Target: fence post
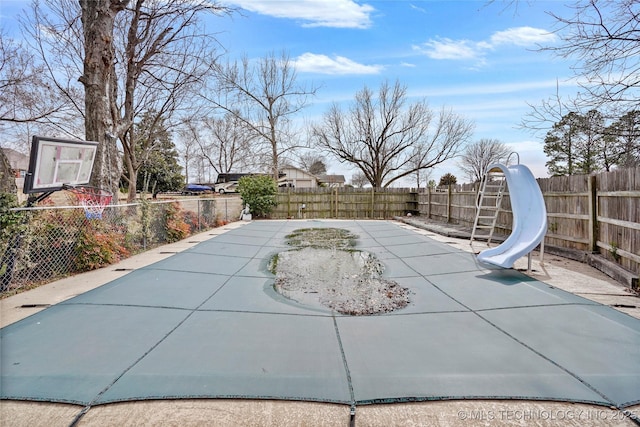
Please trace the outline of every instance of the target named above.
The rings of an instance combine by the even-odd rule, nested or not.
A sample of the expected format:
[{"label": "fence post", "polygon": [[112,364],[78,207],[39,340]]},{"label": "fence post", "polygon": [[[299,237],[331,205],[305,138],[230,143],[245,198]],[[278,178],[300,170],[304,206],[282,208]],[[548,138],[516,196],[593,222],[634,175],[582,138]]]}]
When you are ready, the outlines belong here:
[{"label": "fence post", "polygon": [[447,223],[451,223],[451,218],[452,198],[452,187],[451,183],[448,184],[447,201]]},{"label": "fence post", "polygon": [[200,204],[201,202],[199,198],[197,201],[197,225],[198,231],[202,231],[201,226],[201,208]]},{"label": "fence post", "polygon": [[428,219],[431,219],[431,208],[432,192],[432,188],[430,185],[428,188],[428,193],[427,204],[428,202],[427,215]]},{"label": "fence post", "polygon": [[371,212],[370,219],[372,219],[374,218],[375,208],[375,188],[376,187],[372,186],[371,207]]},{"label": "fence post", "polygon": [[598,223],[597,194],[596,175],[592,175],[588,177],[588,198],[589,220],[588,229],[589,237],[589,250],[593,253],[598,251],[597,243],[598,239]]},{"label": "fence post", "polygon": [[382,218],[387,218],[388,210],[388,204],[389,202],[388,193],[385,192],[385,194],[383,194],[383,213]]}]

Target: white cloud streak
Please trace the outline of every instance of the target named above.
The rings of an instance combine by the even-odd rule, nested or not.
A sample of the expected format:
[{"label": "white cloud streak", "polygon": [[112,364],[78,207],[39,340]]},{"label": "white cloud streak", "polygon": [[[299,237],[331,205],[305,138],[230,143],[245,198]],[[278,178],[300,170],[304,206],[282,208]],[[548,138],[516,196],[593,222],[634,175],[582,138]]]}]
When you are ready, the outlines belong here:
[{"label": "white cloud streak", "polygon": [[246,10],[253,12],[278,18],[301,20],[303,27],[367,28],[372,25],[371,14],[376,10],[368,4],[360,4],[350,0],[285,0],[281,1],[265,0],[228,0],[227,4],[238,6]]},{"label": "white cloud streak", "polygon": [[348,58],[341,56],[335,56],[332,58],[326,55],[311,53],[307,52],[295,59],[294,63],[298,72],[304,72],[325,74],[338,75],[379,74],[384,67],[377,65],[368,65],[360,64]]},{"label": "white cloud streak", "polygon": [[440,60],[447,59],[451,60],[474,59],[478,58],[480,54],[477,44],[468,40],[454,40],[446,38],[435,40],[430,40],[421,45],[414,45],[413,49],[425,54],[431,58]]},{"label": "white cloud streak", "polygon": [[545,30],[529,27],[517,27],[494,33],[491,37],[491,45],[495,46],[502,45],[513,45],[525,47],[530,47],[542,44],[549,44],[554,43],[557,39],[556,35]]},{"label": "white cloud streak", "polygon": [[487,41],[455,40],[447,38],[431,39],[420,45],[414,45],[413,49],[433,59],[440,60],[475,60],[482,64],[487,53],[502,46],[532,47],[541,44],[550,44],[555,42],[557,38],[556,35],[545,30],[529,27],[517,27],[494,33]]}]

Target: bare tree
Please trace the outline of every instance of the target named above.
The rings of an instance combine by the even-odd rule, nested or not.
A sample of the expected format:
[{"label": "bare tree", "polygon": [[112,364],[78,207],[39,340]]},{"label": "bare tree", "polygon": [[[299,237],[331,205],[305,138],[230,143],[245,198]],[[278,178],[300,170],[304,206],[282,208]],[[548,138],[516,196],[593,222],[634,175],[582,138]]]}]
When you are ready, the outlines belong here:
[{"label": "bare tree", "polygon": [[582,101],[591,108],[601,106],[614,106],[618,103],[623,103],[622,110],[637,108],[639,104],[637,75],[640,70],[638,59],[638,50],[640,46],[640,4],[635,0],[589,0],[575,3],[571,7],[575,14],[571,17],[567,18],[552,14],[560,26],[558,33],[562,40],[561,45],[546,48],[565,58],[575,58],[577,62],[575,69],[577,75],[582,77],[584,91],[581,95]]},{"label": "bare tree", "polygon": [[270,162],[270,169],[277,180],[279,172],[279,159],[288,152],[299,146],[295,132],[292,128],[291,119],[308,104],[310,97],[315,95],[317,89],[312,86],[307,87],[297,83],[297,75],[294,66],[287,53],[282,52],[279,56],[271,52],[253,65],[246,56],[239,62],[231,62],[216,65],[216,87],[205,95],[205,99],[217,107],[234,116],[243,123],[256,139],[255,149],[257,154],[267,154]]},{"label": "bare tree", "polygon": [[55,94],[55,92],[43,79],[44,70],[42,64],[38,62],[34,54],[4,34],[0,34],[0,121],[14,123],[20,123],[40,121],[63,110],[65,105]]},{"label": "bare tree", "polygon": [[415,180],[416,188],[420,189],[424,187],[425,189],[428,185],[428,183],[432,178],[432,169],[420,169],[415,171],[412,175]]},{"label": "bare tree", "polygon": [[[40,50],[27,33],[23,33],[20,43],[3,32],[0,36],[0,121],[3,125],[3,144],[10,145],[22,152],[28,152],[32,134],[39,134],[66,137],[81,137],[84,131],[82,120],[72,102],[49,77],[50,73],[49,64],[41,58]],[[47,32],[47,26],[33,28],[29,27],[33,32]],[[65,70],[56,68],[58,74],[63,75]],[[76,71],[74,79],[80,74]],[[76,97],[76,101],[82,99],[82,97]],[[77,89],[74,94],[80,94]],[[34,3],[36,8],[39,3]]]},{"label": "bare tree", "polygon": [[369,183],[369,182],[366,176],[361,171],[354,173],[351,178],[351,182],[353,186],[360,188],[361,188],[365,187],[363,186]]},{"label": "bare tree", "polygon": [[249,167],[254,167],[252,149],[252,143],[255,138],[253,134],[247,131],[243,121],[239,120],[237,116],[228,113],[221,117],[205,118],[199,121],[192,121],[186,124],[185,132],[196,144],[200,153],[217,174],[243,170]]},{"label": "bare tree", "polygon": [[[432,169],[427,169],[417,168],[421,160],[421,156],[417,155],[409,161],[409,166],[416,170],[408,177],[415,179],[416,188],[421,188],[421,184],[427,184],[431,178],[432,174]],[[418,147],[416,151],[419,155],[423,148]]]},{"label": "bare tree", "polygon": [[[100,143],[92,180],[93,185],[117,191],[122,168],[117,142],[122,145],[129,179],[136,179],[138,169],[148,155],[145,150],[136,152],[133,141],[144,139],[135,136],[134,120],[143,112],[156,112],[156,122],[165,121],[176,115],[184,101],[192,99],[188,94],[210,69],[210,58],[215,52],[215,38],[203,31],[199,17],[205,12],[226,13],[232,10],[215,2],[193,2],[189,0],[171,0],[156,2],[141,0],[45,0],[34,3],[29,23],[22,27],[30,29],[34,43],[48,70],[50,79],[56,87],[75,107],[78,114],[84,116],[86,138]],[[79,97],[73,84],[78,79],[84,87],[83,93]],[[129,188],[135,188],[135,182],[129,182]],[[46,14],[41,10],[46,5]]]},{"label": "bare tree", "polygon": [[[117,67],[124,79],[119,88],[118,103],[112,107],[118,112],[117,135],[123,145],[125,165],[128,171],[129,189],[135,189],[137,172],[154,149],[153,145],[144,146],[142,150],[136,150],[135,141],[152,140],[144,135],[135,135],[134,119],[144,113],[153,112],[154,116],[152,123],[158,124],[175,116],[185,101],[191,101],[194,89],[210,71],[210,63],[207,58],[215,55],[215,40],[202,31],[199,17],[204,12],[229,13],[229,9],[212,2],[193,2],[185,0],[174,0],[159,2],[148,2],[136,0],[116,26],[116,41]],[[153,125],[146,130],[151,134],[156,131]],[[129,191],[129,200],[133,199],[136,193]]]},{"label": "bare tree", "polygon": [[496,139],[480,139],[480,140],[467,146],[460,159],[459,163],[459,167],[467,176],[473,182],[479,182],[487,172],[488,166],[501,160],[506,158],[511,150],[502,142]]},{"label": "bare tree", "polygon": [[179,144],[178,152],[181,158],[184,162],[184,168],[186,183],[190,183],[190,178],[192,174],[192,166],[196,161],[198,154],[199,156],[200,149],[197,143],[194,139],[188,126],[179,128],[176,133]]},{"label": "bare tree", "polygon": [[560,85],[557,81],[555,94],[546,99],[540,101],[539,105],[528,103],[530,110],[522,119],[519,125],[520,129],[525,129],[529,131],[533,134],[545,133],[557,123],[569,112],[580,112],[581,108],[574,99],[562,97],[560,93]]},{"label": "bare tree", "polygon": [[316,152],[307,152],[298,156],[297,160],[297,164],[299,168],[313,175],[327,174],[326,160],[324,156]]},{"label": "bare tree", "polygon": [[365,87],[356,94],[354,102],[346,114],[336,103],[325,114],[322,122],[312,127],[312,135],[319,147],[327,149],[339,159],[354,165],[364,174],[374,188],[386,187],[396,181],[421,169],[427,169],[456,156],[472,134],[473,124],[467,120],[449,110],[443,109],[436,116],[429,108],[425,99],[411,104],[407,102],[406,87],[397,82],[393,86],[384,81],[380,86],[377,97],[369,88]]},{"label": "bare tree", "polygon": [[534,132],[547,131],[569,113],[585,114],[592,109],[598,109],[608,118],[616,118],[629,111],[639,109],[638,74],[640,67],[638,60],[638,52],[640,48],[640,4],[635,0],[588,0],[576,2],[569,6],[574,16],[567,17],[551,14],[557,21],[557,32],[562,41],[559,45],[542,47],[542,51],[549,51],[561,57],[575,60],[574,70],[576,78],[582,89],[576,97],[561,97],[558,89],[554,97],[541,101],[540,105],[531,105],[532,110],[523,120],[520,126]]}]

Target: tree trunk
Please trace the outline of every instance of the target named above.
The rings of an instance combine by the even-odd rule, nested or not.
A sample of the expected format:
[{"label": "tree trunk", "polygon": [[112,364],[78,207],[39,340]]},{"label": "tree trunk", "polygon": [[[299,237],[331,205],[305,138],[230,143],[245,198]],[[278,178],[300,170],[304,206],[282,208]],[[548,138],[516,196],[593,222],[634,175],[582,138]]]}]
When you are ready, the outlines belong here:
[{"label": "tree trunk", "polygon": [[279,178],[279,167],[278,154],[277,143],[272,141],[271,146],[272,144],[272,169],[273,177],[276,182],[278,182]]},{"label": "tree trunk", "polygon": [[135,200],[137,193],[137,169],[133,165],[132,161],[129,156],[125,156],[125,160],[124,162],[126,166],[127,170],[128,180],[128,190],[127,203],[131,203]]},{"label": "tree trunk", "polygon": [[[84,50],[85,54],[83,75],[78,79],[85,86],[85,134],[87,140],[99,142],[91,180],[91,185],[110,191],[117,196],[121,171],[121,162],[118,155],[116,133],[112,107],[115,103],[113,97],[115,93],[113,33],[115,15],[122,10],[128,1],[106,0],[79,0],[82,12],[82,20],[84,35]],[[116,196],[113,201],[118,201]]]}]

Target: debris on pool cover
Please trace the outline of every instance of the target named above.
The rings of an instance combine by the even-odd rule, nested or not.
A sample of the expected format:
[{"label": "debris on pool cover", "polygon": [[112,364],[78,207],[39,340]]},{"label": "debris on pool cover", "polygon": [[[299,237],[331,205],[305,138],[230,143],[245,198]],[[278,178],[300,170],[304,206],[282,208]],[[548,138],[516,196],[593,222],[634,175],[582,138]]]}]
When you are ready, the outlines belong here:
[{"label": "debris on pool cover", "polygon": [[361,251],[354,248],[357,237],[346,230],[333,228],[299,229],[286,238],[295,249],[277,254],[271,261],[270,269],[276,276],[274,287],[277,292],[290,299],[302,304],[319,307],[324,306],[342,314],[355,315],[368,315],[384,313],[405,307],[409,302],[409,290],[388,279],[382,278],[384,266],[373,254]]}]

